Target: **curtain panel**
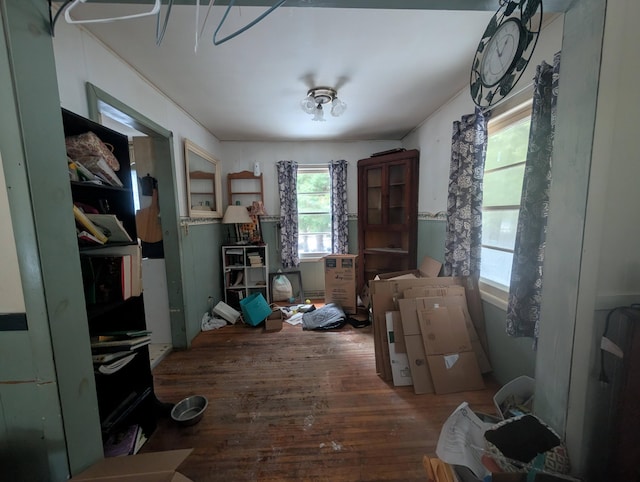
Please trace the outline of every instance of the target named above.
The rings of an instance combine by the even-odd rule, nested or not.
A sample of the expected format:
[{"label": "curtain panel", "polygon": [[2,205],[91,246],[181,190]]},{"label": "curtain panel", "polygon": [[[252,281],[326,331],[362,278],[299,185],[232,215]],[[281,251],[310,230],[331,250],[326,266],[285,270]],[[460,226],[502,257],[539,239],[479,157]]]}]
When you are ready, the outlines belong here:
[{"label": "curtain panel", "polygon": [[280,224],[281,260],[284,268],[298,267],[300,262],[298,252],[298,219],[297,196],[297,174],[298,164],[294,161],[280,161],[276,163],[278,179],[279,196],[280,204]]},{"label": "curtain panel", "polygon": [[506,332],[513,337],[533,337],[537,341],[539,330],[540,307],[543,279],[543,267],[546,239],[551,179],[552,154],[556,117],[556,107],[559,82],[560,52],[554,56],[553,67],[545,62],[538,66],[534,82],[534,93],[529,141],[524,176],[521,202],[516,235],[507,312]]},{"label": "curtain panel", "polygon": [[332,214],[331,218],[332,228],[332,252],[335,254],[344,254],[348,253],[348,215],[347,192],[347,168],[348,164],[346,160],[338,160],[329,162],[329,171],[331,182],[331,202]]},{"label": "curtain panel", "polygon": [[480,270],[482,227],[482,198],[484,167],[486,155],[488,117],[477,107],[475,113],[463,116],[460,121],[453,122],[452,149],[448,190],[444,276],[479,276]]}]

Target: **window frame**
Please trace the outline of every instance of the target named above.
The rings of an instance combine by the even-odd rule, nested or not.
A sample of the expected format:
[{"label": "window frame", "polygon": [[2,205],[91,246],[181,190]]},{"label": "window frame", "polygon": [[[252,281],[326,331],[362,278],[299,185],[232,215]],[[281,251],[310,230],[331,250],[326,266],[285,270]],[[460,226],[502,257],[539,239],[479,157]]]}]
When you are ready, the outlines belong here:
[{"label": "window frame", "polygon": [[[328,211],[321,211],[310,213],[303,213],[306,214],[329,214],[331,220],[333,215],[331,203],[331,181],[329,169],[329,165],[317,164],[307,164],[305,165],[298,165],[297,170],[297,176],[301,173],[326,173],[329,179],[329,186],[328,193],[330,198]],[[304,253],[298,250],[298,256],[301,262],[314,262],[320,260],[325,256],[332,253],[333,249],[332,242],[328,252],[317,253]],[[299,207],[299,200],[300,192],[297,192],[297,197],[298,205]],[[298,239],[300,239],[300,231],[298,231]],[[298,216],[300,216],[300,212],[298,208]],[[324,193],[324,190],[319,192]],[[328,232],[331,236],[331,231]]]},{"label": "window frame", "polygon": [[[491,136],[526,118],[531,116],[533,99],[531,95],[527,101],[516,103],[512,102],[505,106],[501,109],[493,111],[493,118],[489,120],[487,130],[487,144]],[[508,302],[508,298],[510,287],[488,278],[483,277],[481,271],[479,281],[479,286],[482,299],[506,311]],[[483,213],[493,211],[498,211],[508,209],[515,209],[520,210],[521,204],[516,205],[503,205],[486,208],[488,207],[483,206]],[[526,158],[524,161],[485,171],[485,173],[497,172],[504,169],[526,164]],[[481,248],[488,248],[498,250],[505,252],[514,253],[514,248],[510,249],[489,245],[481,244]]]}]

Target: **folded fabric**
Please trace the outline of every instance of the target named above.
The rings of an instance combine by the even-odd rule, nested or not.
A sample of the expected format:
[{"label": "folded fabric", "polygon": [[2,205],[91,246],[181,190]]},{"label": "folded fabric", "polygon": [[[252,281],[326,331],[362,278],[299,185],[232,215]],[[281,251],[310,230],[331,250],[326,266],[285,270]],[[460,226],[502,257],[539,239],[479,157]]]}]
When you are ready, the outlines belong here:
[{"label": "folded fabric", "polygon": [[346,316],[343,310],[337,305],[333,303],[330,303],[322,307],[312,311],[304,313],[302,317],[303,330],[325,330],[341,328],[346,324]]}]

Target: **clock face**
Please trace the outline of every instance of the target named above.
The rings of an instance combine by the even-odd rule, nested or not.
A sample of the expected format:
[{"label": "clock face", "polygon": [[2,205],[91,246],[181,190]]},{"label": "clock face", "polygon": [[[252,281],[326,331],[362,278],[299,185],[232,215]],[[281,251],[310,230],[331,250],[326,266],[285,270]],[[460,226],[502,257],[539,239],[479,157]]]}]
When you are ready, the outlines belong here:
[{"label": "clock face", "polygon": [[506,97],[511,91],[523,74],[536,46],[542,23],[542,0],[501,0],[499,9],[494,15],[487,26],[476,51],[471,70],[470,81],[470,94],[477,107],[486,108],[494,105]]},{"label": "clock face", "polygon": [[520,49],[521,28],[518,20],[512,18],[502,24],[487,44],[480,66],[480,77],[483,84],[488,87],[496,85],[512,68],[514,61],[518,56]]}]

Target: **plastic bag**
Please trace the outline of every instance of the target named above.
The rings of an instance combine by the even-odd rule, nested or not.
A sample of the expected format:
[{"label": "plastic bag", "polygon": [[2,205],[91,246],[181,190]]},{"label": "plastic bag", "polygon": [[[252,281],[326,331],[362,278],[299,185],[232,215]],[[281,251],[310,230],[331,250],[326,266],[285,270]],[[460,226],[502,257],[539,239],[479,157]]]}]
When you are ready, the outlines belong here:
[{"label": "plastic bag", "polygon": [[207,331],[215,329],[219,329],[227,324],[226,320],[216,317],[212,317],[207,311],[203,316],[201,323],[201,331]]},{"label": "plastic bag", "polygon": [[273,301],[289,301],[292,297],[292,287],[291,283],[287,277],[283,274],[279,274],[274,277],[272,285],[272,295]]}]

